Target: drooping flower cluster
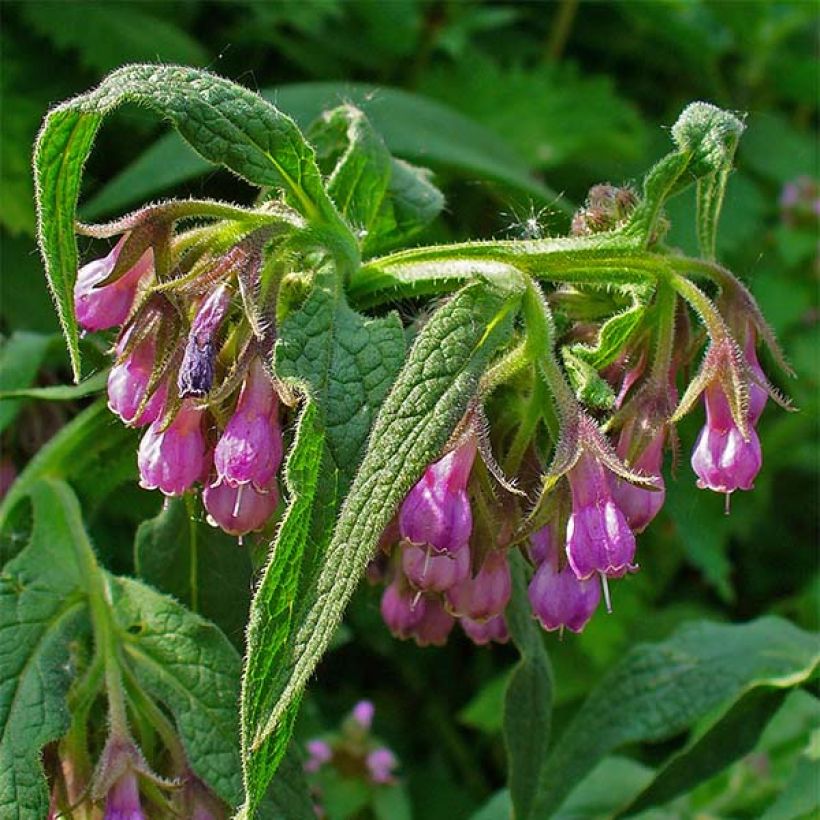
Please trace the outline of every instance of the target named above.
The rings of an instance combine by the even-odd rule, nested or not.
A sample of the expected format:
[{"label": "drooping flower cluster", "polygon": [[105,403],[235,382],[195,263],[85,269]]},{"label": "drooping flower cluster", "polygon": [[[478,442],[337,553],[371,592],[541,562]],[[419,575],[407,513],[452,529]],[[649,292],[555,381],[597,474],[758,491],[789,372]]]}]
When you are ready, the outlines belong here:
[{"label": "drooping flower cluster", "polygon": [[325,817],[323,802],[333,802],[333,795],[328,793],[335,789],[344,789],[345,782],[355,781],[365,784],[373,793],[380,788],[394,788],[398,783],[396,772],[399,762],[395,754],[372,735],[372,725],[376,709],[371,701],[363,700],[358,702],[340,727],[339,731],[308,740],[305,745],[307,756],[304,766],[314,800],[314,807],[318,817]]},{"label": "drooping flower cluster", "polygon": [[[239,537],[263,527],[275,513],[279,502],[277,479],[283,449],[278,395],[268,366],[272,343],[271,333],[253,333],[233,297],[238,290],[258,290],[259,248],[265,237],[246,237],[220,258],[180,259],[172,297],[166,296],[155,274],[152,248],[145,249],[131,267],[120,263],[139,238],[127,232],[108,255],[80,269],[74,291],[76,320],[84,330],[94,331],[121,326],[108,383],[109,408],[128,425],[146,428],[137,455],[141,486],[159,490],[167,496],[178,496],[202,484],[202,499],[210,522]],[[201,265],[196,278],[185,273],[190,264]]]}]

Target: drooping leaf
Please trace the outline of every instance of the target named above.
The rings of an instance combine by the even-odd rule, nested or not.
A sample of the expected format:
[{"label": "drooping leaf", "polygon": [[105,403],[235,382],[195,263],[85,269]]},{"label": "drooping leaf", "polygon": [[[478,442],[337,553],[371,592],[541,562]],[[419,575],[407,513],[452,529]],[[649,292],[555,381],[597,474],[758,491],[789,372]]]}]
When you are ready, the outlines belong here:
[{"label": "drooping leaf", "polygon": [[0,343],[0,401],[0,433],[13,422],[20,409],[22,402],[4,395],[8,392],[28,388],[33,382],[49,348],[54,342],[55,336],[18,331]]},{"label": "drooping leaf", "polygon": [[125,102],[138,102],[167,117],[191,147],[209,162],[223,166],[255,185],[280,188],[291,205],[309,218],[336,224],[339,217],[325,192],[312,149],[307,144],[293,121],[253,92],[231,82],[202,71],[182,67],[155,65],[132,65],[111,73],[97,88],[50,111],[37,141],[34,160],[38,207],[39,239],[50,285],[68,344],[75,377],[80,377],[77,327],[73,312],[72,289],[78,267],[74,227],[82,170],[97,132],[105,116]]},{"label": "drooping leaf", "polygon": [[663,643],[638,645],[600,681],[556,744],[544,767],[534,816],[548,816],[561,802],[573,784],[579,781],[604,755],[629,742],[662,740],[678,734],[709,714],[711,726],[716,726],[746,694],[758,687],[789,687],[801,683],[813,673],[820,655],[815,637],[776,617],[767,617],[744,624],[720,624],[702,622],[686,625]]},{"label": "drooping leaf", "polygon": [[539,785],[540,775],[549,745],[552,709],[552,675],[540,628],[533,618],[528,599],[524,559],[517,550],[511,556],[511,567],[513,575],[513,595],[506,613],[510,634],[521,655],[507,686],[504,701],[504,717],[503,732],[508,761],[508,783],[515,816],[523,819],[536,816],[532,812]]},{"label": "drooping leaf", "polygon": [[[325,110],[343,103],[351,103],[363,111],[392,154],[425,166],[452,169],[464,177],[497,182],[533,198],[535,202],[550,205],[560,210],[570,210],[558,195],[532,175],[528,165],[503,138],[446,105],[421,95],[398,89],[351,83],[303,83],[262,90],[261,94],[305,128]],[[170,187],[194,178],[207,170],[207,165],[191,152],[176,135],[169,135],[159,140],[96,195],[83,209],[84,218],[92,219],[154,196]]]},{"label": "drooping leaf", "polygon": [[[484,366],[510,326],[506,320],[514,306],[511,296],[478,283],[466,288],[433,315],[417,338],[401,372],[377,416],[364,458],[345,500],[322,561],[293,613],[282,601],[282,587],[278,580],[289,554],[280,555],[284,544],[296,558],[306,546],[305,538],[284,541],[290,517],[305,534],[312,499],[300,504],[298,492],[283,527],[253,606],[250,634],[250,645],[243,690],[243,748],[246,778],[246,815],[251,815],[285,748],[303,688],[330,641],[382,531],[399,502],[426,465],[438,453],[466,409]],[[302,455],[297,442],[290,460],[296,462]],[[294,619],[282,630],[283,614],[275,606]],[[315,431],[305,445],[316,446]],[[312,478],[321,469],[314,459]],[[310,403],[303,414],[317,412]]]},{"label": "drooping leaf", "polygon": [[62,505],[53,485],[41,483],[31,489],[35,521],[31,539],[25,549],[4,567],[0,580],[0,764],[0,815],[11,820],[47,816],[49,797],[40,759],[41,748],[47,743],[60,737],[69,727],[69,715],[65,699],[72,677],[68,643],[87,629],[86,603],[82,593],[81,569],[71,548],[79,513],[75,500],[71,509]]},{"label": "drooping leaf", "polygon": [[77,384],[69,385],[52,385],[41,387],[32,387],[0,390],[0,410],[13,400],[27,398],[45,401],[71,401],[89,396],[101,391],[105,388],[108,377],[108,372],[99,372]]}]

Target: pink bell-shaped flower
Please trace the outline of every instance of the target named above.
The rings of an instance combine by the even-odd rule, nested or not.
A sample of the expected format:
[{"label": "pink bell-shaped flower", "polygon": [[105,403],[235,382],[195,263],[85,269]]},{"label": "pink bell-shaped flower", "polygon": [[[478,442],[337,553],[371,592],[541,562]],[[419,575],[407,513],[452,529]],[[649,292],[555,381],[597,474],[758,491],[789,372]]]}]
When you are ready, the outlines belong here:
[{"label": "pink bell-shaped flower", "polygon": [[[161,414],[167,398],[167,386],[164,382],[155,390],[137,419],[137,413],[146,393],[156,358],[156,341],[154,336],[150,335],[137,344],[126,358],[113,366],[109,374],[107,388],[109,409],[121,418],[124,423],[138,427],[153,423]],[[120,344],[120,349],[124,348],[126,344]],[[127,344],[127,336],[123,341]]]},{"label": "pink bell-shaped flower", "polygon": [[278,397],[261,361],[254,358],[244,382],[236,408],[216,446],[214,457],[218,483],[226,482],[231,487],[252,483],[258,489],[267,487],[273,479],[281,463],[283,450],[282,435],[278,417]]},{"label": "pink bell-shaped flower", "polygon": [[402,548],[402,568],[411,585],[419,590],[434,592],[443,592],[470,576],[470,550],[462,549],[453,555],[446,553],[435,554],[430,546],[419,546],[405,541]]},{"label": "pink bell-shaped flower", "polygon": [[80,326],[89,331],[104,330],[121,324],[126,320],[133,304],[140,280],[153,270],[153,253],[150,249],[146,251],[136,264],[120,278],[108,285],[96,287],[111,274],[115,267],[126,238],[124,236],[107,256],[90,262],[79,269],[74,288],[75,315]]},{"label": "pink bell-shaped flower", "polygon": [[438,461],[429,466],[420,480],[407,495],[400,510],[399,523],[401,536],[418,545],[429,545],[435,552],[454,554],[467,545],[472,528],[472,515],[466,487],[477,449],[475,439],[470,438]]},{"label": "pink bell-shaped flower", "polygon": [[203,503],[210,516],[222,530],[231,535],[240,536],[262,528],[271,517],[278,506],[279,498],[275,479],[265,491],[257,490],[253,484],[246,484],[233,487],[227,483],[206,485],[203,491]]},{"label": "pink bell-shaped flower", "polygon": [[407,585],[403,578],[397,577],[386,587],[382,596],[380,609],[383,620],[392,634],[396,637],[404,639],[410,637],[412,630],[417,626],[424,616],[428,601]]},{"label": "pink bell-shaped flower", "polygon": [[632,568],[636,545],[635,539],[623,513],[613,499],[605,468],[601,462],[591,453],[584,450],[568,474],[572,495],[572,511],[567,526],[567,557],[572,570],[579,579],[584,580],[597,573],[610,577],[620,577]]},{"label": "pink bell-shaped flower", "polygon": [[497,615],[484,621],[479,621],[464,617],[460,618],[459,622],[463,630],[473,643],[480,645],[485,645],[492,642],[505,644],[509,639],[509,633],[504,615]]},{"label": "pink bell-shaped flower", "polygon": [[444,646],[456,620],[445,610],[440,596],[428,595],[422,617],[411,630],[411,634],[417,644],[422,647],[431,645],[436,646]]},{"label": "pink bell-shaped flower", "polygon": [[462,616],[478,621],[486,620],[502,613],[510,599],[512,587],[511,577],[506,552],[502,550],[493,550],[487,554],[481,567],[475,577],[468,578],[447,590],[446,599],[450,610],[454,615]]},{"label": "pink bell-shaped flower", "polygon": [[707,420],[698,437],[691,459],[692,468],[698,477],[697,487],[729,494],[739,489],[750,490],[762,464],[762,454],[759,438],[750,423],[749,438],[745,440],[732,415],[728,401],[719,382],[713,382],[706,389],[704,395]]},{"label": "pink bell-shaped flower", "polygon": [[203,411],[196,408],[190,401],[185,400],[170,425],[163,430],[160,418],[152,423],[141,440],[138,452],[138,463],[140,475],[140,485],[146,489],[160,489],[165,495],[180,495],[190,488],[202,475],[207,468],[208,449],[202,429]]},{"label": "pink bell-shaped flower", "polygon": [[[580,580],[569,565],[559,569],[559,555],[553,525],[548,525],[538,532],[549,531],[547,538],[540,536],[540,540],[549,542],[549,546],[544,550],[544,558],[538,566],[528,588],[528,596],[533,612],[546,631],[567,628],[574,632],[580,632],[591,618],[599,603],[601,591],[595,578]],[[536,540],[534,533],[530,540]]]},{"label": "pink bell-shaped flower", "polygon": [[136,773],[129,768],[112,785],[106,797],[104,820],[145,820],[146,816],[142,810],[139,795],[139,788]]}]

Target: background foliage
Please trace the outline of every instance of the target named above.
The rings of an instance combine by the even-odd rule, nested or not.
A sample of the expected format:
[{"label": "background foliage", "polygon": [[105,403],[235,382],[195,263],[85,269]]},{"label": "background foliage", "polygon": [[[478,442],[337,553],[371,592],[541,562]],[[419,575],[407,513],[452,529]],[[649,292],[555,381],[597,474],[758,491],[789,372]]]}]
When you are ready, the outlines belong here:
[{"label": "background foliage", "polygon": [[[748,115],[719,235],[719,258],[750,284],[800,377],[783,385],[801,411],[790,415],[769,406],[759,427],[766,463],[753,493],[734,495],[731,516],[724,516],[721,497],[696,490],[686,462],[700,418],[681,425],[681,460],[662,516],[640,540],[641,573],[618,587],[614,616],[597,616],[582,636],[547,640],[554,671],[557,735],[593,687],[639,641],[662,641],[690,618],[741,622],[766,614],[778,614],[807,629],[817,629],[818,365],[817,216],[786,220],[779,203],[782,187],[800,176],[819,177],[815,133],[818,97],[813,4],[784,2],[464,3],[364,0],[278,3],[188,0],[169,2],[7,2],[3,4],[0,175],[2,247],[0,390],[66,384],[69,372],[35,247],[30,154],[36,131],[47,106],[84,90],[121,63],[156,59],[207,67],[270,96],[305,127],[329,100],[361,103],[395,155],[432,167],[448,198],[446,211],[422,240],[529,234],[566,225],[565,213],[596,181],[627,182],[667,149],[667,127],[687,101],[700,98]],[[397,752],[415,817],[504,817],[505,758],[501,714],[505,686],[517,658],[512,647],[476,650],[464,639],[453,639],[445,650],[423,650],[393,640],[379,618],[377,593],[363,585],[306,698],[296,734],[305,739],[333,726],[364,695],[377,703],[376,730]],[[58,403],[24,399],[0,404],[3,455],[21,469],[67,422],[82,427],[85,437],[52,454],[43,474],[68,479],[81,500],[87,527],[103,562],[115,573],[136,574],[213,619],[239,648],[250,591],[251,564],[221,535],[201,544],[198,589],[186,587],[187,561],[159,566],[151,542],[182,528],[178,509],[159,514],[159,499],[136,488],[133,435],[102,414],[82,409],[88,400],[74,392]],[[644,816],[794,817],[811,814],[811,767],[816,765],[820,708],[810,691],[789,694],[750,754],[723,773]],[[206,172],[142,110],[127,107],[104,128],[87,171],[85,195],[88,216],[106,218],[149,198],[175,193],[248,199],[240,181]],[[638,798],[659,761],[710,732],[707,709],[693,734],[651,744],[651,733],[626,732],[570,796],[558,816],[608,816]],[[672,243],[695,252],[693,198],[671,203]],[[3,556],[16,552],[28,525],[22,512],[0,547]],[[603,705],[619,719],[638,706],[614,691]],[[103,359],[88,341],[84,355],[93,365]],[[373,90],[375,84],[422,95]]]}]

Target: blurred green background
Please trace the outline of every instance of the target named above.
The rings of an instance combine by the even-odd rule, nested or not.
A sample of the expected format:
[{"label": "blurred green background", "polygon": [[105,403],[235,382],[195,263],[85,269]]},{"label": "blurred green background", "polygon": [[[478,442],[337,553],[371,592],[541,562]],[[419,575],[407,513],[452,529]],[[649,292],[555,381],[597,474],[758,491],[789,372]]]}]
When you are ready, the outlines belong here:
[{"label": "blurred green background", "polygon": [[[670,477],[667,510],[639,541],[640,573],[615,587],[615,615],[599,614],[581,637],[547,638],[557,678],[557,729],[608,667],[635,641],[662,639],[684,620],[699,617],[733,621],[775,611],[806,628],[817,629],[818,551],[818,149],[817,5],[812,2],[560,2],[522,3],[397,0],[106,2],[6,2],[2,3],[0,99],[0,332],[28,348],[28,366],[42,385],[69,379],[36,247],[30,156],[34,137],[47,107],[84,90],[123,62],[160,60],[202,66],[263,92],[305,126],[324,104],[351,99],[363,105],[395,154],[429,166],[448,197],[446,213],[421,241],[518,235],[566,228],[567,213],[596,181],[632,182],[669,147],[668,128],[686,103],[699,98],[747,115],[718,239],[720,258],[752,287],[799,376],[789,381],[764,360],[770,375],[800,410],[789,414],[769,404],[759,427],[765,465],[754,492],[733,496],[731,516],[723,515],[723,497],[696,490],[687,457],[702,418],[697,413],[680,427],[681,447]],[[469,816],[504,784],[504,757],[500,734],[502,685],[515,657],[512,648],[477,650],[458,636],[443,650],[424,650],[392,640],[379,620],[377,591],[364,586],[310,693],[299,730],[305,738],[334,725],[359,697],[370,697],[377,705],[376,729],[399,754],[415,817],[455,819]],[[100,221],[158,196],[193,193],[243,200],[249,193],[237,180],[199,167],[155,119],[137,108],[125,108],[105,126],[90,162],[85,184],[86,215]],[[800,691],[791,696],[751,757],[652,816],[758,817],[781,788],[818,724],[817,700]],[[97,496],[88,516],[98,542],[111,544],[109,560],[116,570],[128,572],[134,527],[157,509],[158,499],[133,488],[133,465],[125,464],[105,488],[118,496],[116,508]],[[4,453],[20,467],[79,404],[18,406],[2,419]],[[694,199],[684,196],[670,205],[671,243],[694,253]],[[601,781],[635,778],[670,746],[629,749]],[[220,624],[239,636],[247,602],[238,601]],[[8,387],[10,353],[8,340],[0,354],[0,385]],[[601,804],[568,816],[608,816],[604,797]]]}]

